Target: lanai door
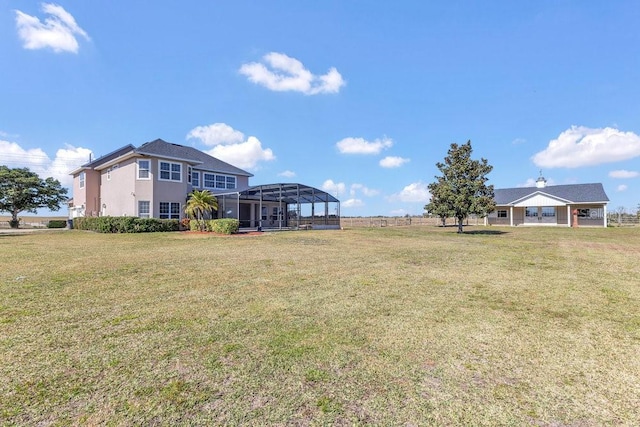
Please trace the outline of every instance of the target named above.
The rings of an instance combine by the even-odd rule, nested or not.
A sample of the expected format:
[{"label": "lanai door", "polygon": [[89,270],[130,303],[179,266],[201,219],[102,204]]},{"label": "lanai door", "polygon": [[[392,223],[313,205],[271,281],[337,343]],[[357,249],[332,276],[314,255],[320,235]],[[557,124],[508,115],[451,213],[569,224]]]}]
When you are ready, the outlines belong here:
[{"label": "lanai door", "polygon": [[533,225],[534,224],[557,224],[557,215],[555,206],[534,206],[530,207],[525,207],[525,224]]}]

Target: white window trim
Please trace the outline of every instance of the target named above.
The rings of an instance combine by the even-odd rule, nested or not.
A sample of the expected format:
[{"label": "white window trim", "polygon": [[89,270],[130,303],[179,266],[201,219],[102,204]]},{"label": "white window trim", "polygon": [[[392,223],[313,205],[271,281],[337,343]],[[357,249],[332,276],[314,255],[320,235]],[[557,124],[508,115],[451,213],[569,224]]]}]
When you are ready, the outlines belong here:
[{"label": "white window trim", "polygon": [[[201,186],[201,181],[200,179],[201,175],[199,171],[196,171],[192,170],[191,177],[191,182],[194,188],[200,188]],[[193,185],[194,177],[195,176],[197,176],[198,183],[197,185]]]},{"label": "white window trim", "polygon": [[[238,179],[236,175],[219,174],[208,172],[203,172],[202,177],[201,188],[212,190],[232,190],[238,188]],[[213,176],[213,186],[206,186],[204,174],[208,175]],[[233,178],[234,180],[235,186],[231,188],[227,187],[227,178]],[[224,187],[222,188],[216,186],[219,177],[224,177]]]},{"label": "white window trim", "polygon": [[[137,159],[136,162],[136,166],[137,172],[136,174],[137,180],[150,180],[151,178],[151,160],[147,159]],[[148,177],[144,178],[145,177],[140,178],[140,170],[141,172],[140,163],[141,161],[148,162],[149,168],[147,169],[141,169],[143,170],[147,170],[148,172]]]},{"label": "white window trim", "polygon": [[[146,200],[139,200],[138,203],[138,217],[143,218],[152,218],[152,205],[150,201]],[[141,216],[140,207],[140,203],[144,202],[148,203],[149,212],[148,210],[147,216]]]},{"label": "white window trim", "polygon": [[[182,163],[172,162],[165,160],[158,160],[158,180],[160,181],[173,182],[181,183],[183,181],[182,178],[183,165]],[[162,178],[162,174],[161,165],[162,163],[166,163],[169,164],[169,179],[166,179]],[[176,165],[180,166],[180,179],[178,180],[171,179],[171,175],[173,174],[172,167],[174,165]]]},{"label": "white window trim", "polygon": [[86,174],[83,170],[79,175],[79,188],[81,188],[81,189],[85,187],[86,179]]},{"label": "white window trim", "polygon": [[[182,205],[178,202],[167,202],[161,201],[163,202],[159,202],[159,206],[158,217],[160,219],[181,219],[181,213]],[[163,203],[169,204],[168,205],[169,210],[168,213],[168,218],[162,218],[161,214],[162,215],[160,207]],[[178,217],[174,218],[170,217],[172,216],[171,210],[172,206],[177,204],[178,206]]]}]

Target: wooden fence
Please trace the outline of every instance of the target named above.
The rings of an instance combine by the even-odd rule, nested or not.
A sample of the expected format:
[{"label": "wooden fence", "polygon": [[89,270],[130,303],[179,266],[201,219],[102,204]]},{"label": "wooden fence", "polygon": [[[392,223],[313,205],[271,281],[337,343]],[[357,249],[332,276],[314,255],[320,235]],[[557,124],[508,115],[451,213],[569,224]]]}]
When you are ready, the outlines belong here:
[{"label": "wooden fence", "polygon": [[640,226],[640,217],[636,215],[619,214],[615,213],[608,214],[608,224],[612,226]]},{"label": "wooden fence", "polygon": [[[379,216],[371,217],[346,217],[342,216],[340,222],[341,228],[370,227],[385,227],[408,226],[442,226],[442,219],[435,217],[431,218],[425,217],[383,217]],[[484,225],[484,218],[471,217],[465,220],[465,225]],[[449,218],[445,221],[447,226],[453,226],[457,224],[456,218]]]}]

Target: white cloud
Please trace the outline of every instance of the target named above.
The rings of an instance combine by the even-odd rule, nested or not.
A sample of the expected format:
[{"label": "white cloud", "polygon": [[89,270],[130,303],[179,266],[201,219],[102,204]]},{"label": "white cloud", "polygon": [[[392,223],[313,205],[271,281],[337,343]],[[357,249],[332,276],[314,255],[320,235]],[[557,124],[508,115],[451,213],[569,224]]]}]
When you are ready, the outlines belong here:
[{"label": "white cloud", "polygon": [[67,144],[65,148],[57,150],[55,157],[52,160],[42,149],[38,148],[25,150],[18,144],[14,142],[4,141],[0,140],[0,152],[2,152],[2,163],[11,168],[26,167],[33,172],[37,173],[41,178],[52,177],[60,181],[63,186],[72,186],[72,178],[69,174],[70,171],[89,161],[89,159],[92,154],[91,150],[85,148],[72,146]]},{"label": "white cloud", "polygon": [[278,173],[278,176],[286,177],[287,178],[291,178],[296,176],[296,173],[292,171],[288,170],[285,170],[285,171]]},{"label": "white cloud", "polygon": [[351,198],[345,201],[341,201],[340,206],[346,208],[352,208],[361,207],[365,206],[364,202],[361,199]]},{"label": "white cloud", "polygon": [[244,141],[244,134],[241,132],[234,129],[230,126],[224,123],[216,123],[206,126],[199,126],[191,130],[187,136],[187,139],[198,139],[207,146],[214,146],[224,144],[237,144]]},{"label": "white cloud", "polygon": [[623,192],[627,190],[628,188],[628,186],[623,184],[622,185],[618,185],[616,191],[619,192]]},{"label": "white cloud", "polygon": [[346,194],[346,187],[344,183],[336,183],[329,179],[322,184],[321,189],[339,198],[341,194],[342,195]]},{"label": "white cloud", "polygon": [[224,123],[213,123],[215,124],[204,126],[199,126],[191,130],[186,137],[188,139],[195,139],[201,141],[204,145],[213,146],[207,153],[221,160],[243,169],[252,169],[257,167],[259,162],[276,160],[272,150],[268,148],[263,148],[259,139],[253,136],[249,136],[245,141],[245,135],[241,132]]},{"label": "white cloud", "polygon": [[428,184],[420,182],[415,182],[417,183],[412,183],[406,186],[398,193],[392,195],[389,199],[392,201],[397,201],[413,203],[414,202],[422,202],[427,203],[430,199],[430,194],[428,188]]},{"label": "white cloud", "polygon": [[520,145],[526,143],[526,140],[522,138],[517,138],[512,141],[512,145]]},{"label": "white cloud", "polygon": [[269,161],[276,160],[272,150],[268,148],[263,149],[260,142],[256,137],[250,136],[246,141],[238,144],[226,145],[219,145],[208,151],[210,155],[240,168],[245,169],[254,169],[260,161]]},{"label": "white cloud", "polygon": [[338,93],[341,87],[346,84],[339,72],[333,66],[326,74],[318,76],[313,74],[298,60],[282,53],[270,52],[263,57],[263,63],[255,62],[242,65],[239,72],[248,77],[250,81],[274,91],[296,91],[308,95],[313,95],[325,93]]},{"label": "white cloud", "polygon": [[384,149],[390,148],[393,144],[393,141],[389,138],[377,139],[371,142],[367,141],[362,138],[357,138],[347,137],[336,143],[336,146],[341,153],[346,154],[379,154]]},{"label": "white cloud", "polygon": [[26,14],[16,9],[16,25],[19,37],[22,39],[24,48],[32,50],[46,48],[50,48],[57,52],[68,52],[77,53],[79,47],[76,35],[81,36],[87,40],[91,40],[88,35],[76,22],[73,16],[67,12],[64,8],[58,5],[50,3],[42,3],[42,10],[47,16],[42,23],[38,17]]},{"label": "white cloud", "polygon": [[619,170],[615,170],[610,172],[609,173],[609,177],[613,178],[624,179],[635,178],[639,176],[640,176],[640,172],[636,171]]},{"label": "white cloud", "polygon": [[350,189],[350,193],[351,197],[355,197],[355,196],[358,191],[368,197],[373,197],[378,195],[380,191],[373,189],[371,189],[361,184],[356,183],[351,185]]},{"label": "white cloud", "polygon": [[589,128],[582,126],[574,126],[561,133],[558,138],[551,141],[546,149],[534,155],[532,159],[537,166],[551,168],[556,167],[573,168],[627,160],[635,157],[640,156],[640,137],[632,132],[624,132],[614,128]]},{"label": "white cloud", "polygon": [[394,156],[388,156],[382,159],[381,159],[379,163],[381,167],[386,168],[397,168],[410,161],[410,160],[411,159]]}]

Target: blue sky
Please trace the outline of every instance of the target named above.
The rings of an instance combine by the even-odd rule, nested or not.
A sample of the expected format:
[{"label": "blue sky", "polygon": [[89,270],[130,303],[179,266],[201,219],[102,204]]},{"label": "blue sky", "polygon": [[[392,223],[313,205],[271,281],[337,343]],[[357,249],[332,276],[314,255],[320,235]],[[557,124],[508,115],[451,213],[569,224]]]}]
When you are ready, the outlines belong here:
[{"label": "blue sky", "polygon": [[496,188],[531,185],[541,172],[551,184],[602,182],[611,200],[610,211],[622,207],[634,212],[640,202],[640,5],[638,1],[405,1],[393,2],[325,1],[222,2],[218,1],[148,2],[66,1],[47,3],[24,0],[0,0],[0,165],[24,166],[69,185],[68,172],[78,165],[127,144],[139,145],[157,138],[193,146],[254,173],[251,183],[298,182],[327,190],[340,197],[342,215],[390,215],[421,214],[429,198],[426,186],[439,172],[434,164],[444,158],[451,143],[472,142],[474,158],[485,157],[494,168],[488,178]]}]

